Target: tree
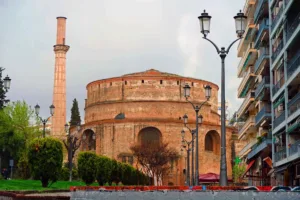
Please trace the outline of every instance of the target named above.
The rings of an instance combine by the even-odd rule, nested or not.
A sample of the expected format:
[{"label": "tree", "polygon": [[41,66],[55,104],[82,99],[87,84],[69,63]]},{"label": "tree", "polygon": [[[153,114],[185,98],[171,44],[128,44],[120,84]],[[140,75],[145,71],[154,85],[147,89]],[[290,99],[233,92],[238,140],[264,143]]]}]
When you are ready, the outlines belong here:
[{"label": "tree", "polygon": [[237,157],[236,156],[235,163],[233,169],[233,178],[235,183],[241,183],[242,181],[242,177],[246,170],[246,168],[245,164],[241,162],[241,160]]},{"label": "tree", "polygon": [[51,181],[51,184],[57,181],[59,177],[62,168],[63,154],[62,147],[62,143],[58,139],[48,138],[37,138],[32,141],[29,146],[28,158],[29,162],[30,170],[34,176],[40,178],[42,183],[42,187],[48,187],[49,181]]},{"label": "tree", "polygon": [[81,119],[79,110],[78,103],[76,99],[76,97],[73,101],[73,104],[71,110],[71,115],[70,126],[73,127],[77,125],[77,124],[81,122]]},{"label": "tree", "polygon": [[[18,102],[9,103],[7,106],[0,110],[0,150],[5,149],[4,154],[8,157],[13,157],[21,171],[21,175],[25,178],[28,177],[28,169],[27,148],[31,140],[41,134],[38,126],[32,126],[35,124],[36,120],[33,109],[28,106],[25,101],[16,101]],[[21,162],[19,163],[19,159]]]},{"label": "tree", "polygon": [[133,145],[130,149],[131,149],[138,162],[143,168],[147,174],[153,177],[157,177],[157,181],[158,180],[162,181],[163,176],[167,174],[171,168],[171,163],[178,159],[179,159],[179,155],[177,151],[175,149],[171,148],[168,147],[168,143],[163,143],[159,144],[155,143],[148,143],[145,145],[141,144],[137,144]]},{"label": "tree", "polygon": [[6,92],[7,92],[4,87],[4,83],[2,79],[2,71],[4,71],[4,68],[0,67],[0,110],[2,109],[7,101],[6,98]]}]

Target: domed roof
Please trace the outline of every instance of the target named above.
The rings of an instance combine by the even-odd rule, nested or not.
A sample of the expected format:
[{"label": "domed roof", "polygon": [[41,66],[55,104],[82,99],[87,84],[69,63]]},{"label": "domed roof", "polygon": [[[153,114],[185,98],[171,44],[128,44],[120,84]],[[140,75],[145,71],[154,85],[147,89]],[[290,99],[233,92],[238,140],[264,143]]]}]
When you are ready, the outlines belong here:
[{"label": "domed roof", "polygon": [[139,72],[128,74],[123,75],[122,77],[135,76],[162,76],[181,77],[181,76],[174,74],[163,72],[153,69],[151,69],[141,72]]}]

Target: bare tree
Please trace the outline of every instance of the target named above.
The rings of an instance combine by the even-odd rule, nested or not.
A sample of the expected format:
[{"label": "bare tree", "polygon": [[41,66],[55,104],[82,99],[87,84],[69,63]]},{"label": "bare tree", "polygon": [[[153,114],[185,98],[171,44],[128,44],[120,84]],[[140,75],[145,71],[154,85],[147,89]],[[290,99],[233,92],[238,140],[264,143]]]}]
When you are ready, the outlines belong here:
[{"label": "bare tree", "polygon": [[171,163],[179,159],[179,153],[173,148],[168,147],[168,143],[159,143],[161,144],[153,143],[149,143],[145,144],[136,144],[130,147],[131,151],[132,150],[134,156],[145,171],[145,173],[153,177],[153,178],[156,177],[158,181],[162,181],[162,177],[165,175],[170,171],[171,167]]}]

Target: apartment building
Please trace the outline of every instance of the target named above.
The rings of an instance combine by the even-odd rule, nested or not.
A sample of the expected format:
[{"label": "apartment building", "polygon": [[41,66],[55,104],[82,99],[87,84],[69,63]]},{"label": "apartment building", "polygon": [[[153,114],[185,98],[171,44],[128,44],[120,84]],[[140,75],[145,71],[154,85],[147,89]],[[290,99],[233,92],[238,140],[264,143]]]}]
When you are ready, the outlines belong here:
[{"label": "apartment building", "polygon": [[273,141],[272,146],[272,152],[274,175],[276,179],[276,185],[287,185],[291,186],[300,185],[300,0],[269,0],[270,36],[270,72],[271,94],[272,128]]},{"label": "apartment building", "polygon": [[300,185],[300,0],[247,0],[245,4],[244,12],[248,17],[248,23],[246,32],[238,47],[238,55],[241,59],[238,69],[238,77],[241,78],[241,83],[238,89],[238,97],[244,99],[238,111],[238,120],[243,122],[242,126],[239,130],[239,140],[247,142],[244,148],[239,152],[239,156],[247,163],[247,167],[244,177],[250,185],[287,185],[291,186]]},{"label": "apartment building", "polygon": [[266,0],[247,0],[244,8],[244,12],[248,17],[248,23],[244,37],[240,42],[238,48],[238,55],[241,59],[238,68],[238,77],[242,79],[238,89],[238,97],[244,99],[237,113],[238,119],[243,124],[239,129],[238,139],[246,143],[245,147],[238,154],[247,165],[246,171],[242,177],[247,181],[249,185],[271,185],[271,177],[270,173],[272,169],[272,132],[271,121],[272,117],[271,110],[271,96],[270,74],[269,23],[269,2]]}]

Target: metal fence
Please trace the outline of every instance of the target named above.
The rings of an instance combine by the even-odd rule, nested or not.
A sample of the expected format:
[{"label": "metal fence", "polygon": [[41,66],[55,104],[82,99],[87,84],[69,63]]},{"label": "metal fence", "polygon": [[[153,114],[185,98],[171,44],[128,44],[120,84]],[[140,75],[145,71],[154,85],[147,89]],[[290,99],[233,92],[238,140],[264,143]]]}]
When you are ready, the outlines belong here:
[{"label": "metal fence", "polygon": [[294,200],[300,200],[300,193],[296,192],[266,192],[246,191],[242,191],[238,192],[234,191],[233,192],[227,191],[201,191],[197,192],[193,191],[182,191],[184,192],[176,191],[149,191],[145,192],[135,191],[115,191],[111,192],[107,191],[76,191],[71,193],[71,199],[74,200],[136,200],[200,200],[198,199],[205,200],[264,200],[262,199],[270,200],[268,199],[277,200],[287,200],[285,199]]}]

